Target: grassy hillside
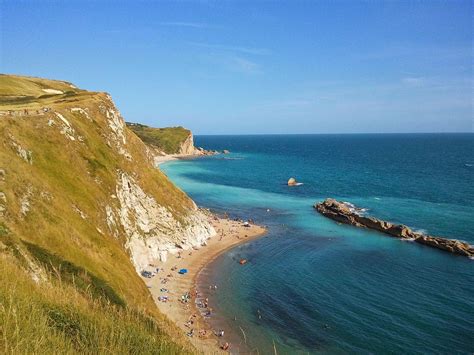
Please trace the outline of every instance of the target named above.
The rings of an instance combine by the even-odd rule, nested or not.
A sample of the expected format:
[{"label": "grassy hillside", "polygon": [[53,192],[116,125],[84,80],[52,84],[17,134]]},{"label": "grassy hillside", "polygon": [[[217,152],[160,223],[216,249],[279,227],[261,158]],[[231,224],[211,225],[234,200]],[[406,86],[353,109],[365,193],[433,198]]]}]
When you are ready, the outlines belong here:
[{"label": "grassy hillside", "polygon": [[68,96],[82,92],[70,83],[61,81],[54,81],[46,79],[23,77],[20,78],[15,76],[0,74],[0,104],[22,104],[37,100],[45,100],[56,95],[60,92],[67,96]]},{"label": "grassy hillside", "polygon": [[2,306],[0,313],[0,323],[2,330],[0,338],[0,352],[5,353],[19,354],[32,353],[50,354],[55,353],[83,353],[94,354],[98,353],[173,354],[189,352],[186,346],[179,345],[179,334],[172,335],[170,330],[164,330],[172,327],[152,316],[129,307],[118,306],[111,303],[101,301],[92,294],[78,292],[76,287],[72,284],[56,278],[52,275],[48,283],[36,284],[22,269],[15,258],[2,253],[0,257],[0,302]]},{"label": "grassy hillside", "polygon": [[127,127],[140,137],[143,142],[150,145],[167,154],[178,154],[181,146],[190,135],[191,131],[181,127],[155,128],[140,124],[127,122]]},{"label": "grassy hillside", "polygon": [[[0,352],[11,353],[70,353],[178,353],[193,351],[180,332],[159,313],[145,285],[136,272],[127,249],[127,234],[122,224],[118,222],[121,213],[119,176],[126,175],[151,199],[167,210],[172,218],[182,222],[195,206],[192,201],[151,164],[152,159],[143,142],[127,129],[107,94],[80,90],[65,82],[23,77],[0,75],[0,306]],[[137,217],[130,215],[131,224]]]}]

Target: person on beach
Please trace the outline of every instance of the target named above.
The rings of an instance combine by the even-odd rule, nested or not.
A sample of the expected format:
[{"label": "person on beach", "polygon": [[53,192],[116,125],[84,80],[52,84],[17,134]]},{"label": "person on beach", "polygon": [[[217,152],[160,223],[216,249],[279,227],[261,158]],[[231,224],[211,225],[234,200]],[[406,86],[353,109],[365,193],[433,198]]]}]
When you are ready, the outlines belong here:
[{"label": "person on beach", "polygon": [[221,349],[225,351],[226,351],[228,350],[230,346],[228,342],[227,342],[221,346]]}]

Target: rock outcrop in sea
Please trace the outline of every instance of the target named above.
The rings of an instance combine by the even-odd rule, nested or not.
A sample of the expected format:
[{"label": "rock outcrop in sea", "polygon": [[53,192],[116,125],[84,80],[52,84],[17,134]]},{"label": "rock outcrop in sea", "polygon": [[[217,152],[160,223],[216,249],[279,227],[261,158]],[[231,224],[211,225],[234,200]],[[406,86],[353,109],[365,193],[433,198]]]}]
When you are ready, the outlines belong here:
[{"label": "rock outcrop in sea", "polygon": [[297,184],[297,182],[295,178],[292,177],[288,180],[287,185],[290,186],[296,186]]},{"label": "rock outcrop in sea", "polygon": [[474,246],[462,241],[440,237],[426,235],[415,231],[404,225],[398,225],[372,217],[363,216],[359,209],[352,205],[344,202],[340,202],[329,198],[322,202],[318,203],[313,206],[318,212],[325,216],[338,222],[371,229],[381,232],[400,239],[412,240],[418,243],[459,255],[466,256],[472,258],[474,257]]}]

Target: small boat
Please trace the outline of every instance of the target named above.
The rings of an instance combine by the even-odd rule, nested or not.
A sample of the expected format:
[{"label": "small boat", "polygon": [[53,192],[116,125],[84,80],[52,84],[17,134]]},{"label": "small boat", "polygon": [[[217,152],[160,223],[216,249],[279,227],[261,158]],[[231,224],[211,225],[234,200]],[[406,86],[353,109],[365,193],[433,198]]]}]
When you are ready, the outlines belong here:
[{"label": "small boat", "polygon": [[239,263],[242,265],[243,265],[248,262],[247,261],[246,259],[240,259]]}]

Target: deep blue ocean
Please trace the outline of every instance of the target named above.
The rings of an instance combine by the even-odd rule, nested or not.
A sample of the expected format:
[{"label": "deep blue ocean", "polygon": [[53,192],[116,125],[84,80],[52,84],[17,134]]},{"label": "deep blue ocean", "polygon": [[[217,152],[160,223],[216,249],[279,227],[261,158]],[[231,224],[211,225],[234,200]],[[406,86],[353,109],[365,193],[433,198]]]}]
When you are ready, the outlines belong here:
[{"label": "deep blue ocean", "polygon": [[[338,224],[316,213],[311,205],[330,196],[368,209],[367,214],[422,230],[430,234],[460,239],[474,243],[474,134],[395,134],[391,135],[277,135],[255,136],[197,136],[194,143],[207,149],[229,149],[232,154],[165,163],[161,169],[200,205],[221,213],[228,212],[230,216],[253,220],[270,228],[266,236],[233,249],[217,258],[201,275],[202,283],[218,284],[218,291],[209,297],[217,312],[216,325],[224,328],[235,352],[252,350],[261,354],[327,353],[332,354],[357,353],[415,353],[470,354],[474,353],[474,261],[414,243],[401,241],[376,232]],[[291,176],[305,184],[297,187],[285,186]],[[243,267],[237,262],[242,256],[250,261]]]}]

